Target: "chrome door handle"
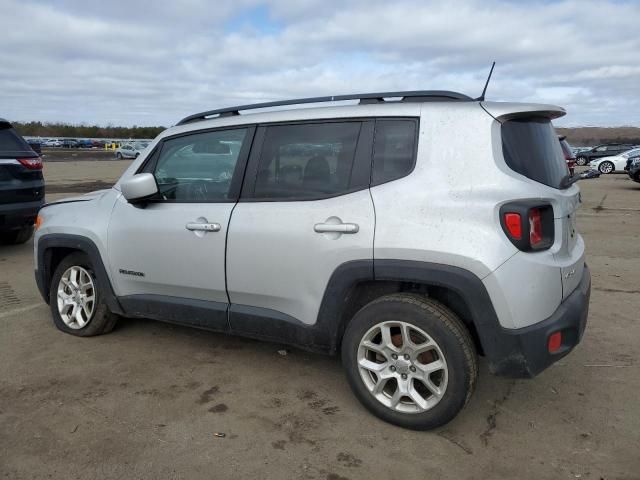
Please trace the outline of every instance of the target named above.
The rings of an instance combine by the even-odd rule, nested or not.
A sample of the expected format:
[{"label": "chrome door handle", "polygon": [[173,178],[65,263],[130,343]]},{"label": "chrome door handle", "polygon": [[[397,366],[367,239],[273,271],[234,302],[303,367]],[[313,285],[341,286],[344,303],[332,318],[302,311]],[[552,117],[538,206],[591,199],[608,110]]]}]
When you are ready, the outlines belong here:
[{"label": "chrome door handle", "polygon": [[191,222],[186,224],[186,229],[192,231],[217,232],[221,230],[221,225],[217,223],[203,223]]},{"label": "chrome door handle", "polygon": [[359,228],[358,224],[350,223],[331,224],[325,223],[319,223],[314,225],[314,231],[317,233],[331,233],[354,234],[358,232]]}]

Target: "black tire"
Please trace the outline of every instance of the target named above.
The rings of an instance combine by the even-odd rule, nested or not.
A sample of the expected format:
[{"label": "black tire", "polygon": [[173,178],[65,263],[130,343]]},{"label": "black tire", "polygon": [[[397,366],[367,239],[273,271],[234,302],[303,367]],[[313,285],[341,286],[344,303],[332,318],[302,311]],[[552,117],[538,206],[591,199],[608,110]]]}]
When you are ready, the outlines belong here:
[{"label": "black tire", "polygon": [[[358,311],[346,328],[342,343],[342,360],[349,383],[356,396],[371,413],[388,422],[406,428],[416,430],[427,430],[436,428],[445,424],[452,420],[468,402],[474,390],[478,374],[477,355],[473,341],[467,329],[454,313],[440,303],[420,295],[410,294],[395,294],[382,297],[368,304]],[[429,410],[418,413],[407,413],[399,412],[383,404],[370,393],[363,381],[358,368],[357,355],[361,339],[374,326],[384,321],[393,321],[399,319],[421,329],[438,344],[446,360],[448,373],[448,382],[442,398]]]},{"label": "black tire", "polygon": [[122,159],[123,157],[121,153],[119,152],[116,153],[116,158],[118,159]]},{"label": "black tire", "polygon": [[[611,174],[615,172],[615,166],[612,162],[606,161],[604,161],[598,165],[598,170],[603,174]],[[605,172],[604,169],[607,166],[611,166],[611,170],[609,172]]]},{"label": "black tire", "polygon": [[583,166],[587,164],[588,162],[587,158],[583,156],[578,156],[576,159],[576,164],[580,166]]},{"label": "black tire", "polygon": [[138,158],[140,154],[138,153],[136,153],[135,156],[136,160]]},{"label": "black tire", "polygon": [[7,244],[22,244],[28,241],[32,237],[34,230],[34,226],[29,226],[18,230],[14,230],[0,234],[0,242]]},{"label": "black tire", "polygon": [[[102,293],[102,287],[95,275],[93,267],[90,260],[86,254],[78,252],[69,255],[62,260],[56,269],[52,277],[49,295],[49,303],[54,324],[60,330],[69,334],[81,337],[86,337],[105,334],[113,330],[119,317],[111,312],[104,301],[104,297]],[[59,284],[62,277],[66,270],[74,266],[79,266],[86,270],[90,275],[94,285],[94,293],[96,298],[94,308],[91,316],[84,327],[77,329],[69,327],[63,320],[58,310],[57,293]]]}]

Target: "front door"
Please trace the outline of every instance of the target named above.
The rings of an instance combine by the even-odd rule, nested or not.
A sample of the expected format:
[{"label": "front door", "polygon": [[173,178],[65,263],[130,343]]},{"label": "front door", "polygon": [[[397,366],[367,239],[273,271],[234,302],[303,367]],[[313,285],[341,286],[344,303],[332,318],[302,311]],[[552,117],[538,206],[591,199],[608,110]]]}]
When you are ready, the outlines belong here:
[{"label": "front door", "polygon": [[225,280],[225,255],[227,231],[231,214],[238,197],[246,160],[253,134],[253,128],[240,128],[193,133],[164,140],[141,171],[154,173],[159,189],[158,196],[142,206],[132,205],[121,196],[116,202],[109,225],[108,244],[111,274],[116,292],[127,313],[182,322],[210,328],[227,328],[226,312],[228,304]]}]

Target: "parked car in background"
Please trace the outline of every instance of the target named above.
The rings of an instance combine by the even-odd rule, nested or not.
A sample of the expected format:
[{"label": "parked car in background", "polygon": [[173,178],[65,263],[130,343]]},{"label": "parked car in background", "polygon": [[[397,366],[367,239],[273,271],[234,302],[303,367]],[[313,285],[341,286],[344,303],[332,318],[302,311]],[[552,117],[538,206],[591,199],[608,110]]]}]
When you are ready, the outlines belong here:
[{"label": "parked car in background", "polygon": [[640,183],[640,154],[631,156],[627,159],[627,163],[625,167],[625,170],[633,181]]},{"label": "parked car in background", "polygon": [[132,159],[136,158],[147,148],[148,144],[147,142],[134,142],[132,143],[123,144],[118,148],[116,150],[116,157],[119,159]]},{"label": "parked car in background", "polygon": [[623,172],[627,164],[627,160],[631,157],[634,157],[640,155],[640,148],[635,148],[613,156],[603,157],[599,159],[591,161],[589,165],[604,174],[619,172]]},{"label": "parked car in background", "polygon": [[589,150],[581,152],[577,155],[576,160],[577,165],[583,166],[598,158],[609,156],[614,156],[631,149],[634,148],[634,145],[628,144],[611,143],[609,144],[604,144],[596,146]]},{"label": "parked car in background", "polygon": [[51,148],[62,147],[62,143],[60,140],[54,139],[47,139],[49,140],[45,140],[42,144],[42,146]]},{"label": "parked car in background", "polygon": [[81,139],[79,140],[78,141],[78,148],[93,148],[93,143],[91,140],[87,139]]},{"label": "parked car in background", "polygon": [[19,135],[8,121],[0,118],[0,242],[14,244],[26,242],[32,235],[36,216],[44,201],[44,179],[42,173],[42,161],[25,140]]},{"label": "parked car in background", "polygon": [[577,147],[573,146],[572,148],[574,155],[575,156],[581,152],[588,151],[592,149],[592,147]]},{"label": "parked car in background", "polygon": [[567,141],[565,136],[559,136],[558,138],[562,149],[565,160],[571,176],[575,175],[574,174],[576,159],[574,155],[573,150],[571,146]]},{"label": "parked car in background", "polygon": [[78,140],[74,139],[63,139],[62,142],[62,147],[65,148],[78,148],[79,146]]}]

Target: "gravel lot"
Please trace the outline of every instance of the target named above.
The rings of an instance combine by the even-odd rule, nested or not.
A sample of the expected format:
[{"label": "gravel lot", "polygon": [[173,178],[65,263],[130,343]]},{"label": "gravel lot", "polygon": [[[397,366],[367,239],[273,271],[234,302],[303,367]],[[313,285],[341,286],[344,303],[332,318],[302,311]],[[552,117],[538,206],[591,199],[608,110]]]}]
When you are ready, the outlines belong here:
[{"label": "gravel lot", "polygon": [[[123,320],[112,334],[86,339],[65,335],[54,329],[47,306],[40,299],[33,277],[32,245],[0,246],[0,474],[12,479],[61,478],[163,478],[360,479],[468,478],[569,479],[640,479],[640,321],[640,186],[621,174],[581,183],[584,198],[577,224],[586,241],[593,282],[589,323],[582,344],[570,355],[533,380],[517,381],[491,377],[482,362],[478,388],[468,407],[453,422],[438,431],[423,433],[403,430],[384,423],[367,413],[351,394],[337,359],[290,350],[287,356],[278,355],[279,346],[143,320]],[[126,161],[46,163],[49,200],[113,182],[128,165]]]}]

